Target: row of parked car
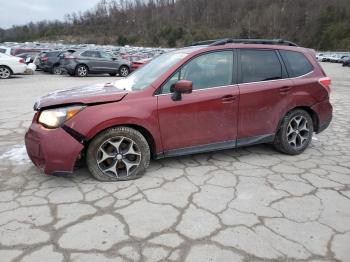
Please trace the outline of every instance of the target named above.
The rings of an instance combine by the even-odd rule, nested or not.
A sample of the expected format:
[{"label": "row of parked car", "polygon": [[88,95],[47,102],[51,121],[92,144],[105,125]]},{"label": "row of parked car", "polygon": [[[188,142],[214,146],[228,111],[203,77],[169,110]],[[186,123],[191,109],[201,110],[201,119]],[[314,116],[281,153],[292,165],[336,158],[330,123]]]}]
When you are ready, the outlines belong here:
[{"label": "row of parked car", "polygon": [[341,64],[344,66],[350,66],[350,54],[332,54],[318,53],[317,56],[317,60],[321,62],[342,63]]},{"label": "row of parked car", "polygon": [[[148,48],[142,51],[138,48],[127,47],[116,49],[96,47],[94,46],[81,46],[73,48],[64,48],[51,50],[40,48],[13,48],[5,46],[0,46],[0,54],[2,54],[0,62],[0,78],[8,78],[13,74],[22,74],[26,69],[25,64],[33,70],[40,70],[57,75],[65,73],[71,76],[85,77],[89,74],[108,74],[112,76],[117,76],[125,77],[145,64],[158,55],[166,52],[170,49],[152,49]],[[16,68],[18,67],[17,62],[22,64],[20,72]]]}]

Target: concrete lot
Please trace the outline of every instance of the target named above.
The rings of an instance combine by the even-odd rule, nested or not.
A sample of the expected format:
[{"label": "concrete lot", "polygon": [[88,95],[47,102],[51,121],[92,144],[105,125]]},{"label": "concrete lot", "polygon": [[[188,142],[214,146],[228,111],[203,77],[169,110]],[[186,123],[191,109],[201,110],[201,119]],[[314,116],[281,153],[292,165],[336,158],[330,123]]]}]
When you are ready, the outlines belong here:
[{"label": "concrete lot", "polygon": [[25,154],[23,136],[33,116],[32,106],[35,98],[53,90],[93,83],[113,81],[113,77],[89,77],[84,79],[40,74],[32,76],[18,76],[12,79],[0,81],[0,261],[83,261],[237,261],[350,261],[350,68],[343,68],[337,64],[322,64],[333,80],[332,100],[334,107],[334,119],[329,129],[315,136],[309,149],[302,155],[293,157],[280,154],[267,145],[154,161],[143,178],[132,182],[102,183],[90,178],[86,169],[78,170],[74,176],[66,178],[45,176],[32,166]]}]

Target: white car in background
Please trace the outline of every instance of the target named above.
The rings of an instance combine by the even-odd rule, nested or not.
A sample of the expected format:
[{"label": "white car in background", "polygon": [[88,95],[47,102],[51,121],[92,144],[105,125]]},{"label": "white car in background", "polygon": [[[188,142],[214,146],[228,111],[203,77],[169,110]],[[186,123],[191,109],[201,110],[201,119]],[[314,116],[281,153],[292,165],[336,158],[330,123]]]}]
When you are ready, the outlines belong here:
[{"label": "white car in background", "polygon": [[3,46],[0,46],[0,53],[7,54],[7,55],[11,55],[11,48]]},{"label": "white car in background", "polygon": [[26,71],[27,67],[27,66],[23,58],[15,57],[0,53],[0,79],[5,79],[10,78],[11,75],[16,74],[22,74]]}]

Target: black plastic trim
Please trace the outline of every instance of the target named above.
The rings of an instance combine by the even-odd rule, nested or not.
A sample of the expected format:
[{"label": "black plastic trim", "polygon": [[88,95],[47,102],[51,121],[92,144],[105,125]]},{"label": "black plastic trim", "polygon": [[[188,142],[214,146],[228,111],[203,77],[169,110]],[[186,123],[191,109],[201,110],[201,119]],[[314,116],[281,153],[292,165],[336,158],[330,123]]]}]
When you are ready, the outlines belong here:
[{"label": "black plastic trim", "polygon": [[275,138],[275,134],[267,134],[265,135],[252,137],[239,139],[237,141],[237,147],[248,146],[252,145],[265,143],[269,143],[273,142]]},{"label": "black plastic trim", "polygon": [[323,131],[328,128],[332,120],[332,117],[329,118],[331,119],[329,119],[323,123],[319,125],[319,126],[316,133],[317,133],[317,134],[322,132]]},{"label": "black plastic trim", "polygon": [[64,130],[76,140],[83,145],[87,142],[87,138],[75,130],[65,125],[63,125],[62,128]]},{"label": "black plastic trim", "polygon": [[275,138],[275,134],[266,134],[266,135],[244,138],[240,139],[208,144],[204,145],[190,147],[184,148],[174,149],[160,153],[156,155],[156,159],[179,156],[188,155],[213,151],[229,149],[246,146],[265,143],[269,143],[273,142]]}]

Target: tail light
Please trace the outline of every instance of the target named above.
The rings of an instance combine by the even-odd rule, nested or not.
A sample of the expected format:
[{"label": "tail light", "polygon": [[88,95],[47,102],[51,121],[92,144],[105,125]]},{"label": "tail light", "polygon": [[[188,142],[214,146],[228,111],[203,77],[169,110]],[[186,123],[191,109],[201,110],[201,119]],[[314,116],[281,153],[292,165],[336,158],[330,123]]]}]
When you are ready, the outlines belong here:
[{"label": "tail light", "polygon": [[25,60],[23,58],[19,60],[19,63],[25,64]]},{"label": "tail light", "polygon": [[331,93],[331,89],[330,87],[331,83],[331,79],[328,77],[324,77],[319,79],[319,82],[327,91],[329,95]]},{"label": "tail light", "polygon": [[43,57],[39,59],[42,59],[40,60],[45,62],[48,61],[48,57]]}]

